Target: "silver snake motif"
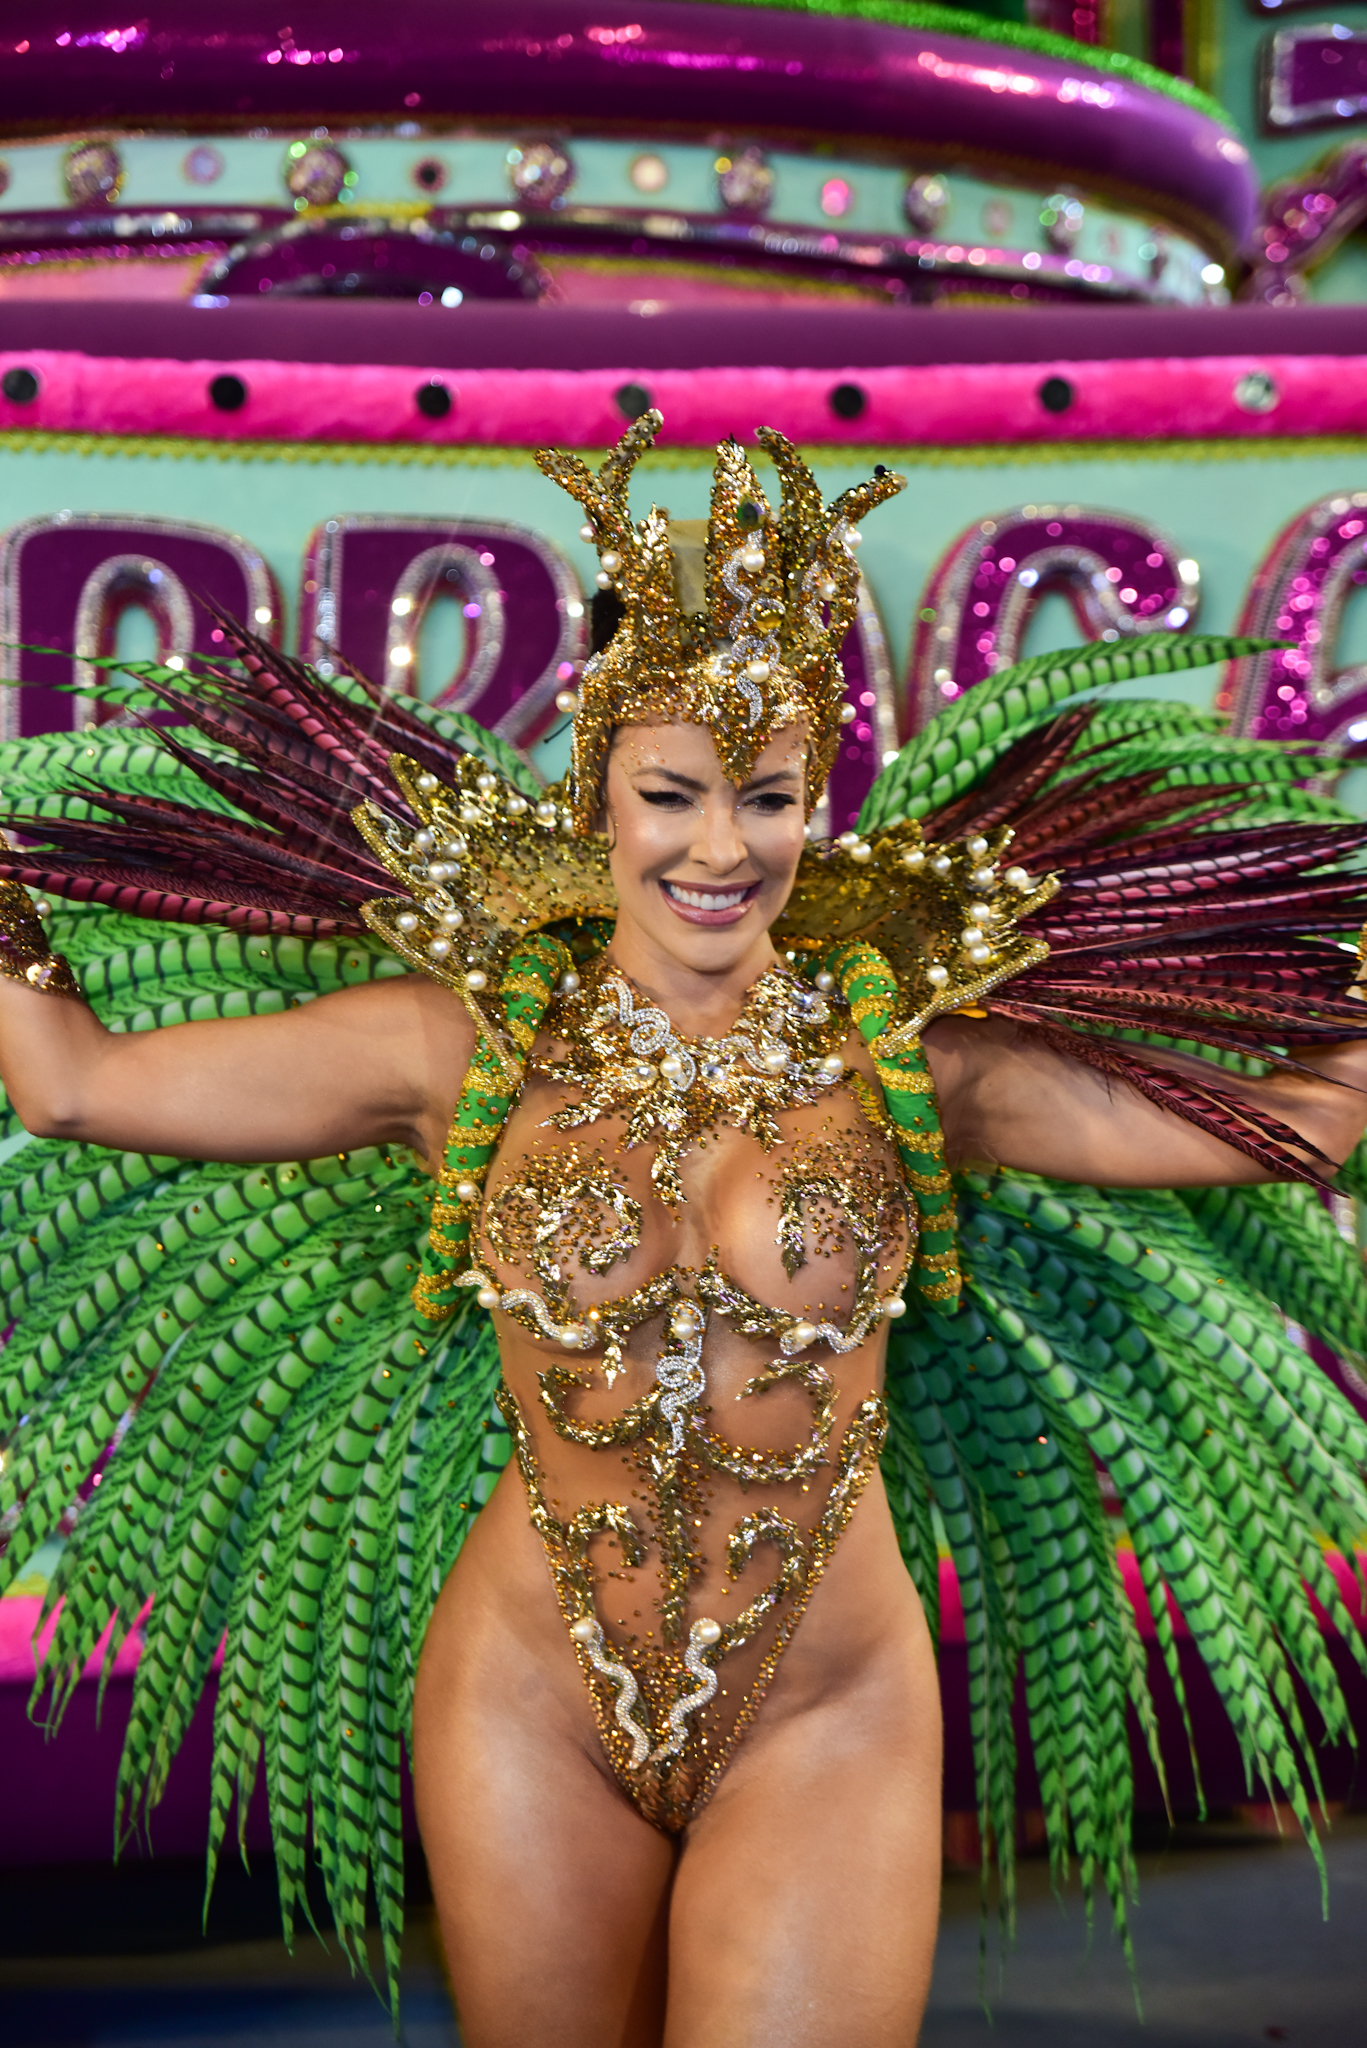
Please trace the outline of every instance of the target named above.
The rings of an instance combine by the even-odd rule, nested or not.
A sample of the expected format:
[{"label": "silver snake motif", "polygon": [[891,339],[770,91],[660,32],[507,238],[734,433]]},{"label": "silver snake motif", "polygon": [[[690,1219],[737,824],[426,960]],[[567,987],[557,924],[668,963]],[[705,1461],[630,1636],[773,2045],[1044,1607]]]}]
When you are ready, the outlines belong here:
[{"label": "silver snake motif", "polygon": [[[613,1717],[632,1743],[631,1769],[641,1769],[650,1758],[650,1738],[631,1712],[639,1697],[639,1687],[633,1674],[626,1665],[608,1655],[603,1628],[594,1616],[583,1616],[571,1625],[571,1635],[583,1646],[595,1671],[608,1678],[618,1688]],[[713,1691],[717,1681],[713,1674]]]},{"label": "silver snake motif", "polygon": [[695,1690],[676,1701],[668,1715],[669,1734],[650,1756],[651,1763],[660,1763],[682,1752],[686,1742],[688,1717],[709,1702],[717,1692],[718,1678],[715,1669],[703,1660],[702,1652],[720,1639],[723,1630],[715,1620],[701,1618],[693,1623],[683,1661],[688,1672],[699,1681]]}]

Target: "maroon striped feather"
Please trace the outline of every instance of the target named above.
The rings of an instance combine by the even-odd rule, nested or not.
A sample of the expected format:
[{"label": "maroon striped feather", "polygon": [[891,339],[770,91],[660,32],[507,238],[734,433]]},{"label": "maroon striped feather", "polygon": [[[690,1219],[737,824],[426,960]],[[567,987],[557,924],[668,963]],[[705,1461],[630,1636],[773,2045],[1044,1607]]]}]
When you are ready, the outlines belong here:
[{"label": "maroon striped feather", "polygon": [[[1233,1093],[1143,1059],[1132,1048],[1070,1031],[1040,1020],[1023,1017],[1019,1020],[1053,1049],[1109,1077],[1126,1082],[1147,1099],[1176,1114],[1247,1156],[1274,1177],[1298,1179],[1329,1189],[1337,1165],[1295,1130]],[[1008,1001],[992,1004],[995,1012],[1010,1017],[1013,1006]],[[1326,1176],[1315,1162],[1329,1169]]]}]

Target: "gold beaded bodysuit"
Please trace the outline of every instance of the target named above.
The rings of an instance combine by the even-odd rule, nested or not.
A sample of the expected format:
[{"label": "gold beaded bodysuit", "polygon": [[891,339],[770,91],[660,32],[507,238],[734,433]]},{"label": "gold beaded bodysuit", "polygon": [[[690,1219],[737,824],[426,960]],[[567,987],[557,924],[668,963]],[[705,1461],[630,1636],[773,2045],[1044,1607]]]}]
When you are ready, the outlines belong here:
[{"label": "gold beaded bodysuit", "polygon": [[687,1041],[614,970],[601,964],[552,1005],[485,1191],[472,1276],[534,1340],[545,1361],[530,1372],[514,1358],[499,1399],[613,1772],[643,1815],[669,1832],[682,1828],[710,1794],[758,1704],[879,1455],[886,1425],[872,1335],[899,1300],[915,1233],[898,1161],[874,1086],[847,1062],[849,1008],[774,968],[754,985],[732,1032],[720,1041]]},{"label": "gold beaded bodysuit", "polygon": [[1017,927],[1057,886],[1004,864],[1009,826],[930,846],[914,816],[902,816],[871,844],[853,830],[806,848],[775,939],[803,974],[765,973],[724,1039],[691,1042],[600,958],[618,915],[608,844],[597,828],[612,732],[620,725],[692,723],[707,729],[726,779],[743,788],[770,737],[801,733],[809,817],[835,758],[846,712],[839,648],[859,609],[858,520],[904,485],[883,468],[826,507],[811,473],[781,434],[756,430],[781,482],[772,508],[739,442],[719,448],[706,535],[675,526],[659,508],[634,521],[627,487],[661,420],[648,413],[598,470],[552,450],[537,459],[583,506],[600,557],[605,636],[560,706],[573,714],[570,777],[535,801],[467,754],[446,782],[414,757],[393,756],[389,771],[416,828],[371,796],[352,813],[367,846],[404,893],[366,902],[365,920],[395,955],[456,991],[479,1029],[438,1180],[414,1305],[434,1322],[458,1312],[464,1288],[527,1334],[509,1344],[502,1402],[537,1527],[616,1776],[642,1812],[664,1829],[680,1829],[708,1796],[753,1714],[876,1461],[885,1430],[876,1329],[900,1311],[907,1274],[923,1313],[950,1313],[959,1296],[954,1201],[921,1030],[1048,955],[1048,945]]}]

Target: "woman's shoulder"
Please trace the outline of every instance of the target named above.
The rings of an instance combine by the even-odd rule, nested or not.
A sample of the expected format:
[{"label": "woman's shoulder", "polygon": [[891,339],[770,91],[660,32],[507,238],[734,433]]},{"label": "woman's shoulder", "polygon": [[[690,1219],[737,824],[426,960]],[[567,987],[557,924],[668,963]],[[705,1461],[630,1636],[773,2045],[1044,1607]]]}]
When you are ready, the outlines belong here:
[{"label": "woman's shoulder", "polygon": [[333,1005],[344,1003],[358,1010],[364,1009],[381,1025],[395,1029],[416,1025],[444,1045],[463,1049],[467,1062],[477,1037],[477,1024],[459,993],[420,972],[407,971],[379,976],[319,999]]}]

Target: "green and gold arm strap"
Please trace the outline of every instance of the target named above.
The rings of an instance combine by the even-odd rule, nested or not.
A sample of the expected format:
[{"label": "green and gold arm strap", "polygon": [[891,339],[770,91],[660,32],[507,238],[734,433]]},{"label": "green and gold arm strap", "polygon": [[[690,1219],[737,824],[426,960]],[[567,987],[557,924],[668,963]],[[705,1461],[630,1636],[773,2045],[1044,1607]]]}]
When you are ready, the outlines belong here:
[{"label": "green and gold arm strap", "polygon": [[[471,1235],[482,1200],[486,1173],[514,1104],[518,1090],[509,1086],[503,1062],[481,1033],[468,1068],[449,1131],[444,1161],[434,1194],[429,1235],[411,1297],[418,1312],[434,1322],[450,1317],[462,1300],[461,1278],[472,1266]],[[534,935],[510,957],[498,993],[509,1034],[525,1058],[533,1044],[547,1008],[563,975],[575,965],[568,945],[546,931]]]},{"label": "green and gold arm strap", "polygon": [[932,1077],[921,1041],[916,1037],[887,1052],[879,1043],[896,1019],[899,999],[898,983],[886,958],[867,942],[856,939],[836,947],[825,959],[823,970],[833,976],[849,1004],[855,1022],[872,1052],[890,1119],[898,1133],[898,1148],[908,1187],[915,1201],[920,1226],[913,1281],[924,1309],[946,1315],[957,1308],[962,1285],[957,1250],[957,1219],[952,1182],[944,1161],[944,1144]]},{"label": "green and gold arm strap", "polygon": [[40,916],[26,889],[15,881],[0,882],[0,975],[45,993],[80,999],[83,991],[65,958],[50,951]]}]

